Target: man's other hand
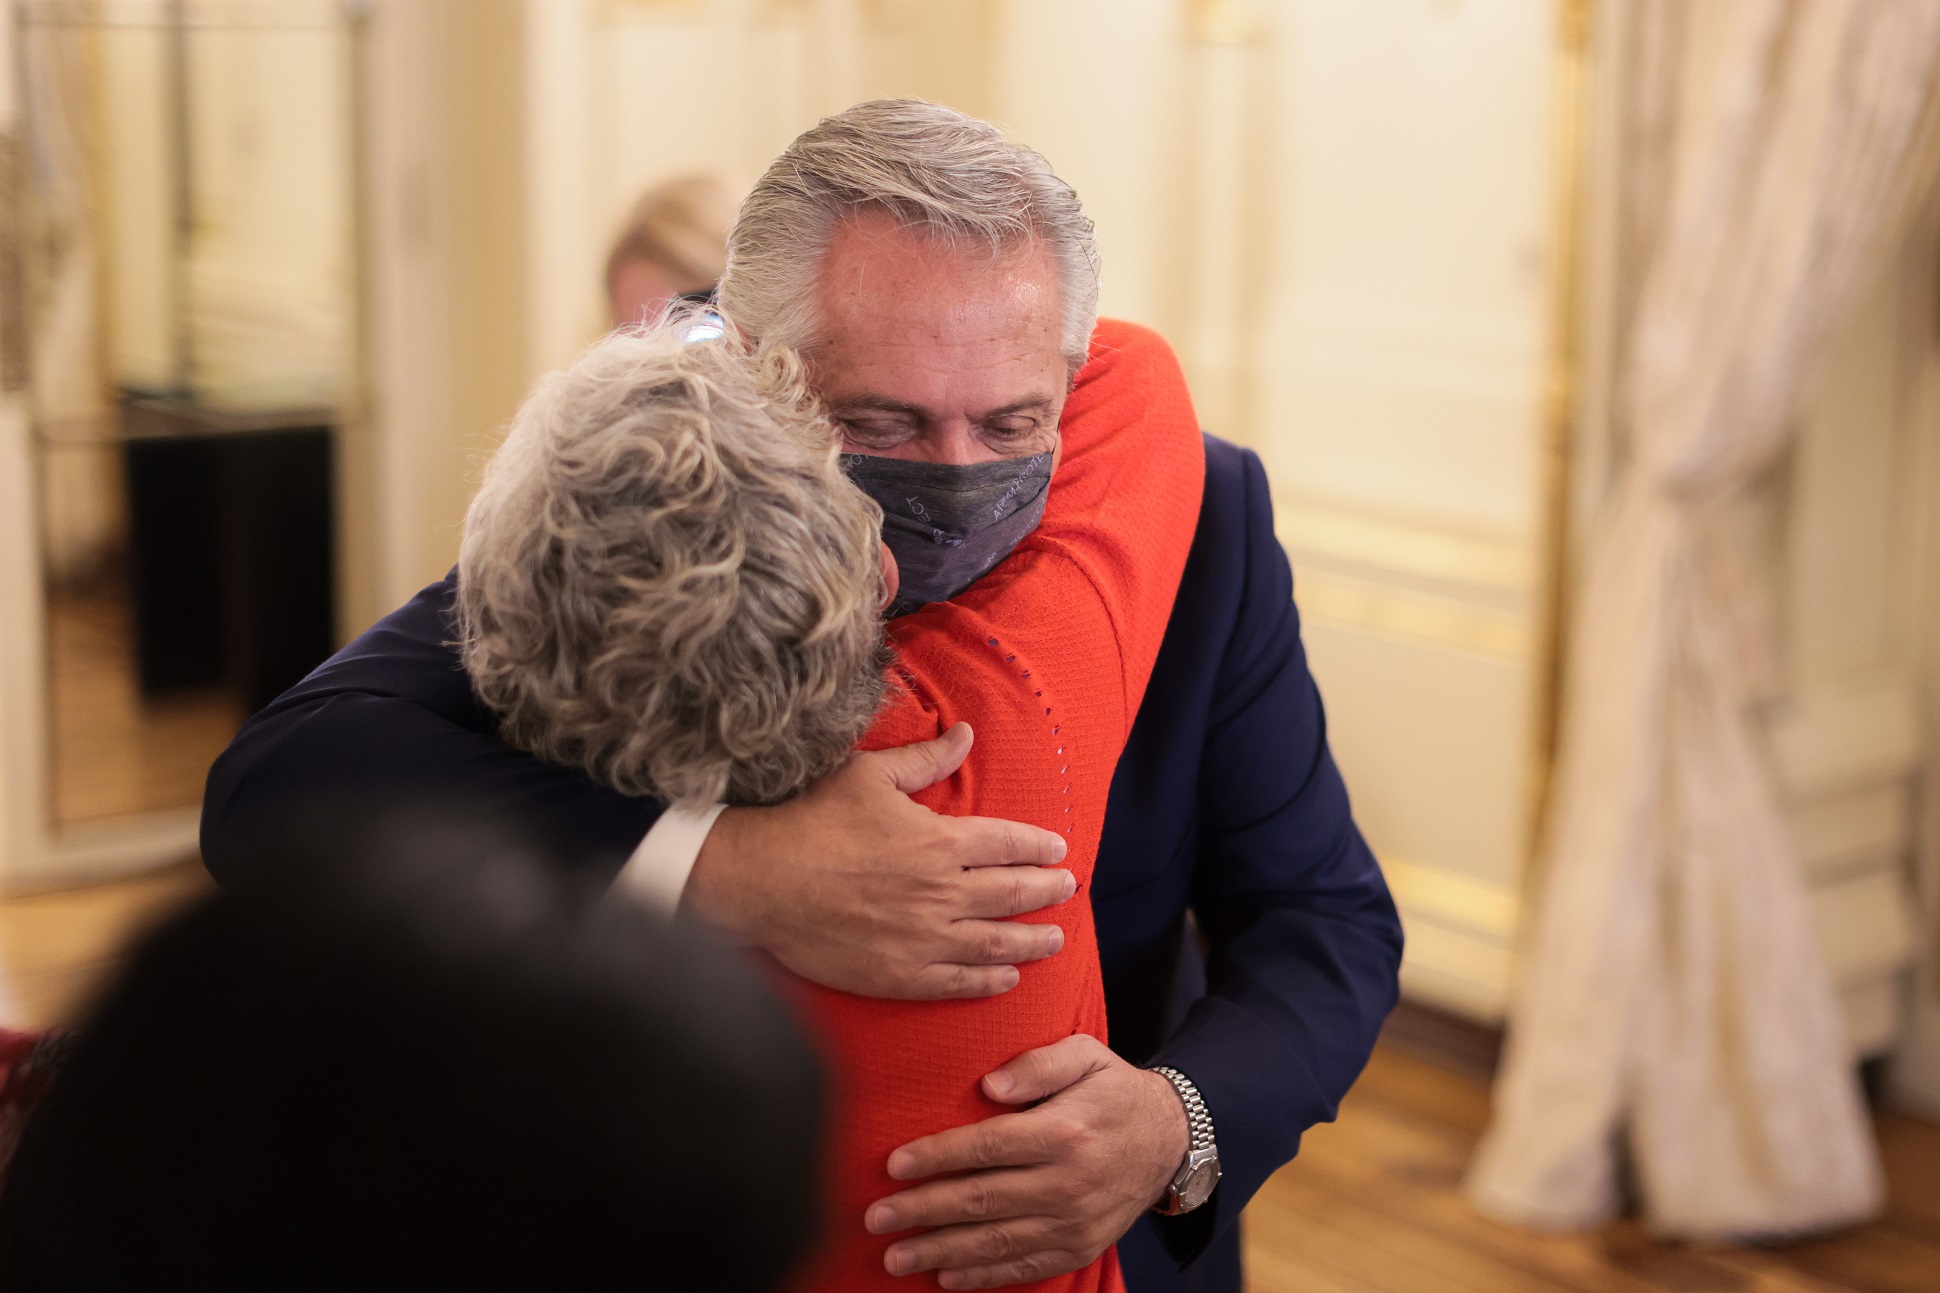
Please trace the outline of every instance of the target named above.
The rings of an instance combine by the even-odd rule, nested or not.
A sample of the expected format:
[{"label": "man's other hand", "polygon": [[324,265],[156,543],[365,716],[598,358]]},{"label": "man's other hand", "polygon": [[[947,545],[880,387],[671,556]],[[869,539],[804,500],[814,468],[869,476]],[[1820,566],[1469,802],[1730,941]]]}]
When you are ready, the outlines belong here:
[{"label": "man's other hand", "polygon": [[1076,1035],[1023,1055],[984,1079],[985,1092],[1000,1103],[1037,1106],[913,1141],[890,1154],[888,1174],[902,1181],[962,1172],[897,1193],[870,1206],[864,1224],[875,1234],[932,1226],[927,1233],[899,1241],[885,1252],[885,1268],[897,1276],[935,1269],[945,1289],[983,1289],[1042,1279],[1089,1265],[1163,1195],[1189,1148],[1190,1130],[1183,1104],[1167,1079],[1127,1063],[1092,1036]]},{"label": "man's other hand", "polygon": [[1054,955],[1064,943],[1059,926],[1007,920],[1070,899],[1076,888],[1072,874],[1054,865],[1065,857],[1065,841],[1053,832],[999,819],[939,816],[907,797],[955,773],[972,746],[969,725],[959,724],[935,740],[881,752],[861,753],[795,800],[770,808],[729,809],[719,816],[699,854],[683,895],[683,906],[771,954],[791,971],[825,986],[875,998],[928,999],[984,997],[1007,991],[1019,981],[1016,965]]}]

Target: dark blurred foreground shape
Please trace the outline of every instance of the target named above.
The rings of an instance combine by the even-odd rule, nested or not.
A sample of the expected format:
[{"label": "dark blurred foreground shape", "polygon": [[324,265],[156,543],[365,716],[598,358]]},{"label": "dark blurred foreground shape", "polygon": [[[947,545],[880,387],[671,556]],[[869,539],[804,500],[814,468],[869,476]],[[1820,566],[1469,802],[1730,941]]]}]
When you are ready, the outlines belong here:
[{"label": "dark blurred foreground shape", "polygon": [[262,845],[284,853],[264,884],[205,898],[147,935],[80,1025],[71,1057],[29,1123],[0,1205],[0,1286],[12,1293],[51,1289],[502,1289],[758,1290],[774,1288],[812,1241],[821,1078],[786,1013],[736,958],[695,931],[559,883],[556,868],[496,827],[446,814],[392,818],[378,830],[350,830],[355,814],[319,819]]}]

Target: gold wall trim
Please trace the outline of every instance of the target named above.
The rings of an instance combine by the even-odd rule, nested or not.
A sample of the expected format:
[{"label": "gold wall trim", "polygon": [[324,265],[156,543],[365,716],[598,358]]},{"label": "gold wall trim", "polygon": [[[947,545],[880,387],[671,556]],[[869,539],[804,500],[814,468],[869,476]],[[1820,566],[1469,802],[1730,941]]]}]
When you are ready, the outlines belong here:
[{"label": "gold wall trim", "polygon": [[708,7],[707,0],[605,0],[598,21],[613,22],[650,15],[678,14],[683,16],[700,17]]},{"label": "gold wall trim", "polygon": [[1522,901],[1512,890],[1435,866],[1386,856],[1380,863],[1399,907],[1405,912],[1487,936],[1506,945],[1514,938],[1521,917]]},{"label": "gold wall trim", "polygon": [[1423,1002],[1485,1024],[1501,1024],[1506,1012],[1514,966],[1511,950],[1470,934],[1428,922],[1415,922],[1409,926],[1400,977],[1403,996],[1410,1000]]},{"label": "gold wall trim", "polygon": [[1188,29],[1193,40],[1208,44],[1247,44],[1258,40],[1264,32],[1263,16],[1250,0],[1188,0]]},{"label": "gold wall trim", "polygon": [[1496,591],[1525,594],[1535,588],[1539,563],[1526,545],[1502,539],[1458,532],[1300,499],[1293,489],[1276,488],[1278,537],[1290,551],[1379,567],[1434,580],[1473,585]]},{"label": "gold wall trim", "polygon": [[1583,229],[1586,211],[1587,129],[1595,0],[1556,0],[1551,127],[1550,325],[1542,434],[1542,549],[1537,609],[1539,661],[1532,709],[1529,836],[1532,858],[1540,847],[1560,733],[1564,665],[1567,651],[1570,592],[1568,537],[1573,445],[1577,424],[1584,299]]},{"label": "gold wall trim", "polygon": [[1511,663],[1526,661],[1530,652],[1530,626],[1525,615],[1485,608],[1451,598],[1399,588],[1321,568],[1302,566],[1296,572],[1296,600],[1304,619],[1311,624],[1371,633]]}]

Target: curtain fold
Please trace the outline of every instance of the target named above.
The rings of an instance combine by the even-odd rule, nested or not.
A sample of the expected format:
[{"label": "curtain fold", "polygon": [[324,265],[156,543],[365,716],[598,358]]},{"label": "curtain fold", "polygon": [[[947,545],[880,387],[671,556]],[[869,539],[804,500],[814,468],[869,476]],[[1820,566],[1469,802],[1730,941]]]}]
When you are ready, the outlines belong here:
[{"label": "curtain fold", "polygon": [[1618,1208],[1618,1157],[1627,1150],[1647,1222],[1660,1235],[1761,1238],[1859,1221],[1881,1205],[1882,1177],[1832,985],[1813,937],[1807,894],[1751,714],[1768,658],[1729,512],[1787,445],[1802,380],[1855,296],[1873,254],[1930,170],[1940,58],[1940,0],[1730,0],[1708,93],[1677,98],[1688,40],[1686,0],[1630,0],[1640,35],[1637,81],[1659,91],[1633,142],[1632,173],[1657,180],[1660,206],[1626,213],[1642,244],[1641,287],[1619,376],[1628,455],[1586,561],[1566,674],[1562,740],[1533,925],[1525,944],[1492,1122],[1470,1171],[1469,1196],[1487,1214],[1530,1225],[1582,1227]]}]

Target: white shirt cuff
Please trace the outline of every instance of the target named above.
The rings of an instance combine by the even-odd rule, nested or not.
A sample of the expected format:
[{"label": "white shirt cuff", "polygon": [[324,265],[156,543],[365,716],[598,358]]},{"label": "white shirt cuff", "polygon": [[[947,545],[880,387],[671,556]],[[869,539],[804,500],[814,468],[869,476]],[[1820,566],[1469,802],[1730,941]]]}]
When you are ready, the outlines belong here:
[{"label": "white shirt cuff", "polygon": [[619,874],[614,886],[641,902],[670,914],[677,910],[688,879],[708,835],[725,805],[718,804],[701,809],[670,806],[650,829]]}]

